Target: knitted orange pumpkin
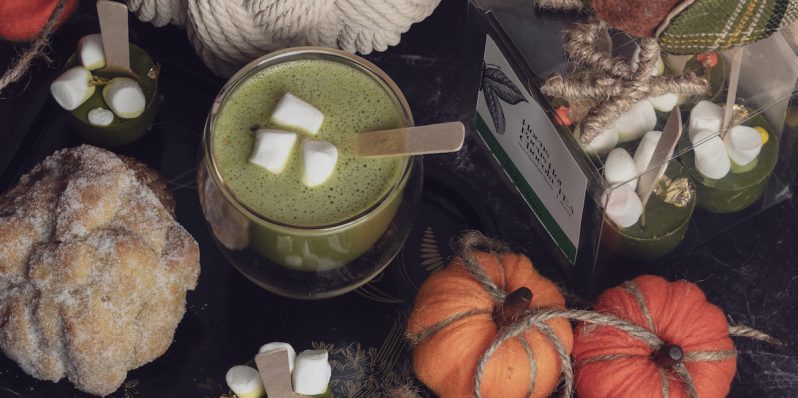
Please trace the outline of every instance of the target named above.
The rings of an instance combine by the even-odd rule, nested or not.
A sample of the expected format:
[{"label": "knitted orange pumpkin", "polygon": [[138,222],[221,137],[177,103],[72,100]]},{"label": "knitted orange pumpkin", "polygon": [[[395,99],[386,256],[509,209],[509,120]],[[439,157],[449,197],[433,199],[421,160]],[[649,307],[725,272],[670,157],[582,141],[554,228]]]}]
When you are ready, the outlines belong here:
[{"label": "knitted orange pumpkin", "polygon": [[[529,259],[522,255],[474,252],[465,265],[462,258],[457,258],[444,269],[432,275],[422,286],[417,296],[415,306],[408,323],[408,337],[415,346],[413,352],[413,367],[418,378],[441,398],[474,397],[474,381],[478,363],[499,334],[526,309],[543,308],[564,309],[564,299],[558,288],[534,269]],[[488,357],[480,377],[480,396],[505,398],[528,397],[548,397],[559,381],[561,356],[553,345],[553,340],[538,328],[529,328],[516,337],[507,339]],[[572,348],[572,327],[566,319],[554,319],[544,322],[560,343],[566,360]],[[490,281],[487,285],[474,278],[474,266],[482,278]],[[497,291],[499,296],[512,291],[505,302],[496,302]],[[526,292],[527,298],[531,290],[531,301],[515,301]],[[521,311],[516,311],[519,302]]]},{"label": "knitted orange pumpkin", "polygon": [[[59,0],[0,0],[0,38],[16,41],[25,41],[30,40],[37,36],[42,30],[58,5]],[[77,0],[67,0],[63,10],[58,20],[58,24],[66,20],[75,8],[77,4]]]},{"label": "knitted orange pumpkin", "polygon": [[[580,398],[682,397],[697,396],[704,398],[724,397],[728,394],[731,382],[736,370],[736,354],[725,315],[720,308],[708,302],[700,287],[686,281],[669,282],[657,276],[642,276],[621,286],[606,290],[597,300],[593,310],[630,321],[654,333],[665,345],[657,351],[641,340],[613,327],[589,325],[580,325],[576,330],[573,356],[576,368],[576,390]],[[694,390],[687,384],[684,380],[690,380]]]}]

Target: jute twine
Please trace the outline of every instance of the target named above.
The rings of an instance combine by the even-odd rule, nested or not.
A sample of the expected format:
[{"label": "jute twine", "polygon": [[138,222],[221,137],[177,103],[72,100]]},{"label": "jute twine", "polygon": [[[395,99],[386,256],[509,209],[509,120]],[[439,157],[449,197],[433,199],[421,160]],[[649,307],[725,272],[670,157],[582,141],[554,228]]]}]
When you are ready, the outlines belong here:
[{"label": "jute twine", "polygon": [[42,49],[48,44],[50,36],[56,24],[66,5],[66,0],[60,0],[49,18],[43,29],[32,43],[30,48],[21,55],[13,66],[0,77],[0,93],[8,85],[18,80],[28,69],[33,60],[42,54]]},{"label": "jute twine", "polygon": [[562,99],[588,109],[585,117],[581,120],[580,141],[587,145],[622,114],[632,108],[636,103],[649,97],[662,95],[670,93],[688,96],[706,94],[710,87],[706,79],[697,77],[694,73],[689,72],[682,75],[652,76],[660,53],[660,47],[655,39],[641,39],[639,55],[630,60],[619,57],[613,58],[606,52],[599,50],[599,44],[602,37],[606,36],[607,26],[601,21],[594,19],[584,24],[578,24],[566,32],[564,49],[567,56],[581,69],[577,76],[565,77],[559,74],[551,75],[540,89],[544,94]]},{"label": "jute twine", "polygon": [[536,3],[537,8],[554,10],[561,11],[579,11],[586,8],[586,4],[581,0],[537,0]]},{"label": "jute twine", "polygon": [[[474,396],[478,398],[482,397],[480,390],[483,375],[487,365],[498,348],[509,339],[518,339],[526,352],[530,367],[530,382],[526,395],[533,393],[537,369],[537,362],[533,352],[523,334],[529,330],[536,329],[546,336],[560,357],[563,383],[561,397],[572,397],[574,378],[571,360],[561,341],[545,321],[561,318],[593,325],[616,328],[648,345],[652,353],[661,350],[666,344],[654,332],[655,326],[641,291],[633,282],[627,282],[622,286],[636,299],[647,322],[646,328],[615,316],[586,310],[563,310],[555,308],[540,308],[526,311],[513,322],[500,329],[498,334],[479,359],[474,376]],[[497,306],[501,306],[509,293],[499,287],[487,276],[474,256],[475,251],[488,252],[498,257],[510,251],[503,243],[486,237],[474,230],[465,234],[460,240],[458,252],[462,259],[464,267],[479,284],[491,295]],[[723,351],[691,352],[685,353],[683,361],[669,368],[659,367],[663,397],[670,397],[669,371],[673,372],[684,384],[690,398],[699,398],[691,375],[683,363],[688,362],[722,361],[736,358],[737,354],[736,349]],[[468,317],[492,313],[485,310],[473,310],[454,315],[441,321],[420,333],[408,337],[412,346],[419,344],[454,322]],[[729,336],[745,337],[781,346],[780,341],[760,331],[741,325],[729,326]],[[633,357],[625,354],[612,354],[591,358],[575,365],[580,366],[593,363]]]}]

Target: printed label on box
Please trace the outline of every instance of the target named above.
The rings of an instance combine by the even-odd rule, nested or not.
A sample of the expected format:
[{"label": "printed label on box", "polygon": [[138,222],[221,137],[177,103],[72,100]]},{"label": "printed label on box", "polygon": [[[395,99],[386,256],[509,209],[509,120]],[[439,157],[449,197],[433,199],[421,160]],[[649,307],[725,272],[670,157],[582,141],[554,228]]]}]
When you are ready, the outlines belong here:
[{"label": "printed label on box", "polygon": [[572,264],[575,262],[579,241],[587,178],[563,142],[557,130],[538,103],[528,94],[493,40],[488,35],[485,49],[482,81],[477,104],[477,130],[540,221]]}]

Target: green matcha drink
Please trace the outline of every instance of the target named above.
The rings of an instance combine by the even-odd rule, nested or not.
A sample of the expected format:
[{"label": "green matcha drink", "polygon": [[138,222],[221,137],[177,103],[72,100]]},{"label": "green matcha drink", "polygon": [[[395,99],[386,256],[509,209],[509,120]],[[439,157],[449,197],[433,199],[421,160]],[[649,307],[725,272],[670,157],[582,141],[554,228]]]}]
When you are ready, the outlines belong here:
[{"label": "green matcha drink", "polygon": [[[213,161],[224,185],[239,204],[250,212],[249,246],[276,263],[295,269],[311,271],[334,269],[355,259],[369,249],[384,232],[397,211],[408,165],[408,158],[357,158],[352,156],[354,135],[361,132],[401,127],[410,124],[403,110],[392,93],[371,76],[349,65],[327,59],[299,59],[275,64],[252,72],[237,84],[222,103],[213,122],[210,142]],[[278,175],[248,161],[255,145],[253,126],[297,132],[298,137],[285,168]],[[270,118],[278,101],[288,91],[323,112],[324,120],[317,135],[273,124]],[[330,178],[319,186],[307,187],[301,180],[303,169],[301,147],[303,138],[331,142],[338,150],[338,161]]]}]

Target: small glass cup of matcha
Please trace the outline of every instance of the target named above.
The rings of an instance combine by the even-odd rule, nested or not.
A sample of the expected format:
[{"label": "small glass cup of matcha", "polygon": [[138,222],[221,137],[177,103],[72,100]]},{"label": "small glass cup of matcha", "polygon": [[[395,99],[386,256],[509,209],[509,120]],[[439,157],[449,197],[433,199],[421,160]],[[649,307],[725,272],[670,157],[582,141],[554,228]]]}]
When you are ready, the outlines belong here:
[{"label": "small glass cup of matcha", "polygon": [[626,228],[621,228],[610,220],[605,218],[602,234],[602,244],[610,249],[619,256],[634,261],[650,261],[664,256],[672,252],[684,238],[697,201],[694,185],[689,178],[687,170],[676,160],[670,160],[663,176],[658,179],[656,187],[650,197],[643,211],[643,216],[633,225]]},{"label": "small glass cup of matcha", "polygon": [[[779,140],[773,129],[762,114],[757,114],[750,117],[744,116],[745,121],[741,124],[757,129],[762,136],[763,143],[757,157],[749,163],[743,166],[738,165],[732,159],[730,171],[721,178],[717,179],[710,178],[700,172],[696,164],[695,154],[693,150],[687,150],[691,145],[688,138],[683,137],[681,147],[685,152],[680,159],[690,174],[696,186],[698,201],[698,207],[711,213],[724,214],[736,213],[745,209],[757,202],[762,196],[768,184],[771,175],[777,163],[779,151]],[[745,115],[749,114],[750,110],[737,104],[734,109],[739,108],[739,112]]]},{"label": "small glass cup of matcha", "polygon": [[[107,72],[101,69],[91,71],[93,80],[91,84],[97,85],[90,97],[74,109],[68,112],[70,125],[84,141],[90,144],[107,148],[116,148],[134,142],[140,138],[148,131],[154,120],[159,107],[158,90],[159,67],[147,52],[130,42],[130,68],[135,75],[130,76],[114,72]],[[146,104],[141,114],[132,118],[123,118],[112,113],[103,96],[104,85],[114,78],[125,77],[133,78],[140,86],[145,98]],[[97,109],[102,109],[113,118],[108,125],[100,125],[91,123],[89,119],[89,113]],[[65,71],[81,64],[77,51],[70,57],[65,66]]]},{"label": "small glass cup of matcha", "polygon": [[[299,47],[271,53],[250,63],[232,77],[217,96],[206,122],[198,171],[198,187],[204,214],[221,249],[236,268],[259,286],[281,295],[298,298],[322,298],[342,294],[365,283],[384,269],[401,249],[409,233],[420,200],[422,173],[421,157],[360,158],[353,155],[354,135],[360,132],[413,126],[413,118],[409,106],[399,88],[383,71],[364,59],[338,50],[312,47]],[[291,131],[299,135],[285,166],[280,173],[271,172],[249,161],[256,139],[256,128]],[[304,140],[321,140],[334,144],[338,152],[338,161],[330,178],[320,185],[309,187],[302,182],[304,153],[300,149]],[[288,92],[318,109],[325,117],[316,135],[276,124],[271,117],[278,102]]]}]

